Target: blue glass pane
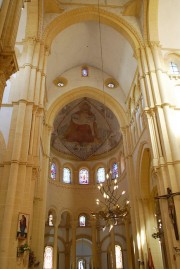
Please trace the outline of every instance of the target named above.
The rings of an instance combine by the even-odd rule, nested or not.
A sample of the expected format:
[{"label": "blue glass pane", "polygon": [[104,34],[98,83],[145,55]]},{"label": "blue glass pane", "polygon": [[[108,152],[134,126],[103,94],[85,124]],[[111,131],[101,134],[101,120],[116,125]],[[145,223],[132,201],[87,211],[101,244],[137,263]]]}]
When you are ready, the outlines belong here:
[{"label": "blue glass pane", "polygon": [[63,182],[68,184],[71,183],[71,172],[69,168],[64,168],[63,171]]},{"label": "blue glass pane", "polygon": [[56,166],[53,162],[51,165],[51,179],[56,179]]},{"label": "blue glass pane", "polygon": [[170,65],[171,72],[176,75],[180,74],[179,73],[178,66],[173,62],[171,62]]},{"label": "blue glass pane", "polygon": [[102,167],[98,169],[97,172],[97,181],[98,183],[102,183],[105,182],[105,169]]},{"label": "blue glass pane", "polygon": [[88,184],[89,182],[89,173],[87,169],[81,169],[79,173],[79,183],[82,184]]},{"label": "blue glass pane", "polygon": [[116,163],[114,163],[112,169],[112,179],[114,179],[118,177],[118,164]]}]

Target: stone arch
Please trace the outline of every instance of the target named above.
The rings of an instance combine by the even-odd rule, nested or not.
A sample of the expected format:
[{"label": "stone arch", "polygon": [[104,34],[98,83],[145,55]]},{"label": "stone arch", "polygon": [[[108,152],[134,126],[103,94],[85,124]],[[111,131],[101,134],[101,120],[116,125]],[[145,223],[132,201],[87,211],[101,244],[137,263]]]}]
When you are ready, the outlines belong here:
[{"label": "stone arch", "polygon": [[70,218],[73,219],[73,214],[71,210],[67,208],[63,208],[59,213],[60,218],[61,218],[63,214],[69,214]]},{"label": "stone arch", "polygon": [[151,158],[150,149],[147,147],[146,146],[143,150],[140,165],[140,176],[139,181],[140,179],[140,184],[141,196],[145,198],[149,197],[150,193],[150,174],[151,168],[150,170],[151,164]]},{"label": "stone arch", "polygon": [[121,32],[129,42],[134,49],[139,47],[143,42],[142,40],[142,36],[122,17],[120,17],[114,14],[99,8],[93,7],[85,7],[83,8],[77,9],[64,13],[53,20],[46,28],[43,35],[43,39],[47,46],[50,47],[53,40],[57,34],[69,26],[76,23],[84,21],[88,21],[92,20],[95,21],[99,21],[102,23],[110,26],[119,32]]},{"label": "stone arch", "polygon": [[78,88],[72,89],[72,90],[56,99],[51,105],[47,112],[47,123],[49,126],[53,126],[53,123],[56,116],[59,111],[66,105],[72,101],[81,98],[85,96],[96,100],[102,103],[103,99],[105,104],[114,114],[119,122],[120,126],[122,127],[126,125],[127,123],[127,119],[125,113],[125,112],[118,102],[112,97],[106,93],[99,90],[95,88],[89,87],[80,87]]},{"label": "stone arch", "polygon": [[53,223],[54,225],[57,220],[57,208],[54,206],[49,206],[51,207],[47,208],[47,222],[49,222],[49,215],[52,215],[53,217]]},{"label": "stone arch", "polygon": [[70,225],[71,224],[72,216],[72,212],[71,214],[70,210],[66,209],[68,210],[63,210],[60,215],[60,223],[63,222],[65,222],[66,226],[67,224]]}]

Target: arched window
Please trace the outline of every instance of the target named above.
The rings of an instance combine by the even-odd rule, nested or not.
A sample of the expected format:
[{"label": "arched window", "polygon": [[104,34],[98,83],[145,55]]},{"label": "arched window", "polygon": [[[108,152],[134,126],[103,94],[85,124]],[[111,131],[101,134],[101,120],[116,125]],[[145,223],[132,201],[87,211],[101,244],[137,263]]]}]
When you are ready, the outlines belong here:
[{"label": "arched window", "polygon": [[52,163],[51,166],[50,175],[51,179],[55,180],[56,178],[56,167],[55,163]]},{"label": "arched window", "polygon": [[65,167],[64,169],[63,167],[63,182],[69,184],[71,183],[71,170],[70,169]]},{"label": "arched window", "polygon": [[101,167],[99,169],[98,167],[97,174],[97,183],[101,183],[105,182],[105,168]]},{"label": "arched window", "polygon": [[115,250],[116,264],[116,269],[123,269],[123,265],[122,254],[122,250],[120,246],[119,245],[115,245]]},{"label": "arched window", "polygon": [[89,171],[88,170],[83,168],[83,170],[82,168],[79,172],[79,184],[88,184],[89,182]]},{"label": "arched window", "polygon": [[78,262],[78,269],[85,269],[85,260],[83,259],[79,259]]},{"label": "arched window", "polygon": [[51,212],[48,217],[48,224],[49,226],[53,226],[53,214]]},{"label": "arched window", "polygon": [[113,163],[112,170],[112,179],[114,179],[118,177],[118,165],[115,161],[115,163]]},{"label": "arched window", "polygon": [[84,227],[86,226],[86,216],[84,215],[80,215],[79,218],[79,226]]},{"label": "arched window", "polygon": [[53,267],[53,248],[51,246],[47,246],[45,247],[44,256],[44,260],[43,269],[52,269]]},{"label": "arched window", "polygon": [[82,67],[81,72],[82,77],[88,77],[88,68],[86,67]]},{"label": "arched window", "polygon": [[173,62],[170,62],[170,71],[172,74],[179,75],[180,74],[177,64]]}]

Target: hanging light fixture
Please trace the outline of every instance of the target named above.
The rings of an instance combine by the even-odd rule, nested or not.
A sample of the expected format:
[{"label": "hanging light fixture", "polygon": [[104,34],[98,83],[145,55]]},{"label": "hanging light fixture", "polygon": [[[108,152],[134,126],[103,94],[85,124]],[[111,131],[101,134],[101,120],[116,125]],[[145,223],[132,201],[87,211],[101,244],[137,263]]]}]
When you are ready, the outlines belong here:
[{"label": "hanging light fixture", "polygon": [[119,180],[118,175],[114,180],[112,177],[112,171],[110,170],[106,175],[106,179],[104,183],[100,183],[98,186],[98,190],[99,189],[103,199],[104,200],[96,199],[96,203],[100,208],[100,209],[97,213],[93,212],[91,213],[93,217],[103,220],[104,224],[103,227],[103,231],[107,226],[108,228],[109,226],[110,230],[114,227],[113,226],[118,224],[120,219],[121,220],[123,219],[128,215],[129,211],[129,201],[125,196],[126,191],[120,191],[119,188]]},{"label": "hanging light fixture", "polygon": [[[120,191],[119,188],[119,183],[120,181],[117,173],[115,177],[114,176],[114,175],[110,169],[106,175],[106,179],[104,183],[99,183],[98,188],[102,196],[102,199],[96,199],[96,203],[100,208],[101,209],[97,212],[92,212],[91,215],[96,218],[104,221],[103,230],[105,230],[108,226],[110,231],[113,227],[113,226],[118,224],[119,220],[123,219],[128,215],[129,211],[129,202],[126,198],[125,195],[125,191]],[[106,117],[105,99],[104,84],[104,73],[103,66],[104,68],[103,61],[102,40],[101,28],[100,15],[99,0],[98,1],[99,25],[100,48],[101,58],[101,66],[103,87],[102,88],[103,92],[105,115],[105,119]],[[107,148],[107,152],[108,154],[108,150]]]}]

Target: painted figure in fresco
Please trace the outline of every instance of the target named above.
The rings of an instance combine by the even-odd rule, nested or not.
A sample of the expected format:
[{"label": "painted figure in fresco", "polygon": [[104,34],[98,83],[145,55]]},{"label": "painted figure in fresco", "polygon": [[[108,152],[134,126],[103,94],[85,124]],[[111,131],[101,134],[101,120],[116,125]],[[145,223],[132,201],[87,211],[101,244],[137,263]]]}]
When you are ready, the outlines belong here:
[{"label": "painted figure in fresco", "polygon": [[25,237],[26,222],[26,218],[23,214],[22,217],[20,220],[20,235],[21,237]]},{"label": "painted figure in fresco", "polygon": [[84,102],[79,105],[79,110],[76,112],[72,114],[70,124],[66,132],[64,138],[68,140],[66,141],[72,142],[85,143],[89,143],[98,142],[97,133],[97,128],[96,119],[95,115],[91,112],[91,108],[89,104],[86,102]]}]

